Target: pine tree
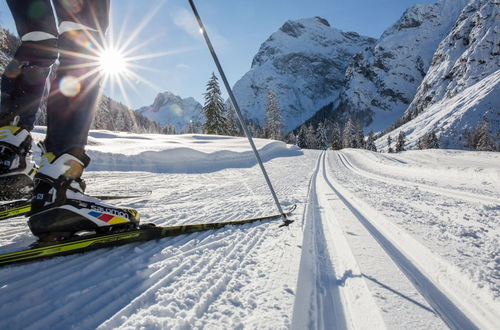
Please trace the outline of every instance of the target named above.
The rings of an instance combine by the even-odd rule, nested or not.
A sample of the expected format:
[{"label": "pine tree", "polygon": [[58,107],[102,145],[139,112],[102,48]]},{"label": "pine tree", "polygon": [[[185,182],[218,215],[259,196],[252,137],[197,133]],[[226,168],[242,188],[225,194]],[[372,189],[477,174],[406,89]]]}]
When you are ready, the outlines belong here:
[{"label": "pine tree", "polygon": [[310,124],[307,129],[306,134],[306,143],[308,148],[312,149],[316,149],[318,145],[318,141],[317,137],[316,132],[312,124]]},{"label": "pine tree", "polygon": [[213,72],[212,76],[207,84],[206,94],[204,94],[205,98],[205,104],[203,108],[206,119],[205,123],[204,128],[206,134],[225,134],[227,131],[227,122],[224,113],[225,110],[223,101],[218,83],[218,79]]},{"label": "pine tree", "polygon": [[318,124],[317,133],[317,145],[319,149],[326,150],[328,147],[328,142],[327,129],[325,126],[324,122],[322,122]]},{"label": "pine tree", "polygon": [[423,143],[424,149],[439,149],[440,147],[439,140],[437,137],[436,133],[433,131],[424,136],[423,141]]},{"label": "pine tree", "polygon": [[176,131],[174,126],[169,124],[168,124],[163,128],[162,133],[165,134],[176,134]]},{"label": "pine tree", "polygon": [[400,152],[405,151],[405,147],[404,149],[405,143],[405,139],[406,135],[405,135],[404,131],[400,131],[398,135],[397,141],[395,149],[396,152]]},{"label": "pine tree", "polygon": [[203,129],[202,124],[193,120],[190,120],[189,122],[183,130],[186,134],[195,134],[203,132]]},{"label": "pine tree", "polygon": [[364,149],[365,147],[365,142],[364,137],[363,128],[360,122],[358,121],[356,121],[355,126],[355,131],[354,142],[355,140],[354,147],[356,148],[360,148]]},{"label": "pine tree", "polygon": [[297,136],[297,146],[301,148],[306,148],[308,147],[306,138],[307,132],[305,125],[302,125]]},{"label": "pine tree", "polygon": [[342,144],[343,148],[355,148],[357,144],[355,140],[355,128],[353,123],[351,119],[349,119],[346,123],[343,130],[342,137]]},{"label": "pine tree", "polygon": [[391,146],[392,142],[392,138],[389,134],[387,140],[388,149],[388,153],[392,153],[394,152]]},{"label": "pine tree", "polygon": [[373,131],[370,131],[368,136],[366,144],[365,149],[372,151],[377,152],[377,149],[375,143],[375,136]]},{"label": "pine tree", "polygon": [[265,136],[270,139],[277,140],[282,140],[284,135],[283,131],[283,127],[281,109],[279,108],[275,93],[270,89],[267,96],[268,100],[266,114],[266,122],[264,128]]},{"label": "pine tree", "polygon": [[496,149],[495,143],[492,138],[489,131],[489,121],[485,118],[482,123],[477,126],[474,133],[476,142],[475,146],[475,150],[480,151],[495,151]]},{"label": "pine tree", "polygon": [[291,132],[287,134],[285,138],[285,142],[288,144],[297,145],[297,137],[292,130]]},{"label": "pine tree", "polygon": [[341,129],[338,123],[336,122],[335,122],[332,129],[331,138],[331,146],[332,150],[338,150],[342,149],[342,142],[341,133]]},{"label": "pine tree", "polygon": [[240,134],[240,126],[238,122],[237,123],[236,113],[232,105],[229,105],[226,110],[227,117],[227,121],[226,126],[227,126],[227,130],[226,134],[230,136],[239,136]]}]

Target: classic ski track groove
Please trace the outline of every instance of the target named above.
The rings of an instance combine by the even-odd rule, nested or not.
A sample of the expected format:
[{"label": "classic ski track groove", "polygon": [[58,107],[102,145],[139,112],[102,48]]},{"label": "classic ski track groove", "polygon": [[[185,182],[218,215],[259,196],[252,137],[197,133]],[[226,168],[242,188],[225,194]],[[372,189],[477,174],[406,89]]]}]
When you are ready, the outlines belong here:
[{"label": "classic ski track groove", "polygon": [[382,182],[401,186],[407,188],[410,186],[432,193],[442,195],[456,199],[461,199],[469,202],[492,205],[490,204],[500,205],[500,200],[497,198],[484,195],[475,194],[459,190],[433,186],[416,182],[403,180],[385,176],[383,177],[377,174],[366,171],[359,168],[354,165],[345,154],[340,151],[339,150],[338,155],[341,161],[345,166],[347,168],[353,172],[362,176]]},{"label": "classic ski track groove", "polygon": [[[354,200],[336,189],[347,190],[333,180],[332,180],[328,171],[325,171],[325,180],[331,189],[360,222],[370,233],[384,250],[407,277],[448,326],[453,329],[477,329],[479,328],[462,310],[458,303],[453,301],[453,298],[446,295],[433,280],[426,276],[425,271],[420,269],[412,260],[419,260],[411,255],[407,255],[408,251],[403,251],[398,248],[397,242],[392,241],[375,225],[376,221],[365,215],[361,210],[357,208]],[[340,152],[335,154],[348,169],[352,170],[352,168],[344,163]],[[323,159],[325,169],[329,167],[325,156]]]},{"label": "classic ski track groove", "polygon": [[302,219],[302,226],[303,238],[298,281],[291,328],[296,329],[347,329],[345,309],[336,281],[336,271],[333,266],[329,252],[327,240],[322,229],[316,190],[316,183],[321,164],[322,154],[317,159],[314,170],[309,181],[307,197]]}]

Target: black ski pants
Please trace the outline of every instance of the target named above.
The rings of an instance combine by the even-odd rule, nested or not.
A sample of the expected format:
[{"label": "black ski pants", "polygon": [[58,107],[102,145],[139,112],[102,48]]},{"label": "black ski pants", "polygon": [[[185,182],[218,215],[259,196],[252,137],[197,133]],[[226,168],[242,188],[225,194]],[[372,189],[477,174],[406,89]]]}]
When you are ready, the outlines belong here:
[{"label": "black ski pants", "polygon": [[[44,93],[48,93],[47,110],[47,134],[45,143],[48,151],[58,156],[73,148],[84,148],[87,143],[88,132],[99,102],[100,90],[100,79],[98,53],[102,49],[104,34],[108,26],[110,0],[6,0],[14,18],[21,43],[12,61],[7,67],[2,77],[0,119],[1,127],[16,116],[21,117],[18,125],[32,130]],[[58,58],[57,71],[54,64]]]}]

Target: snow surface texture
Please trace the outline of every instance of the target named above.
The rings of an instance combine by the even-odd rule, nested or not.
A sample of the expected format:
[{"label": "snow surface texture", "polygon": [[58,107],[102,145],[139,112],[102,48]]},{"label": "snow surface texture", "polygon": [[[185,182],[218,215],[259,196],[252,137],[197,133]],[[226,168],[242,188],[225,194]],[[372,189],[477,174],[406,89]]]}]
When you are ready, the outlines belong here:
[{"label": "snow surface texture", "polygon": [[385,129],[401,117],[414,97],[417,89],[428,72],[434,54],[439,44],[449,33],[468,0],[441,0],[435,4],[425,5],[419,4],[409,8],[395,24],[384,32],[373,48],[355,56],[346,72],[347,83],[340,99],[340,106],[353,112],[368,112],[373,121],[366,130],[380,131]]},{"label": "snow surface texture", "polygon": [[[38,263],[0,268],[0,329],[94,328],[104,329],[227,328],[279,329],[283,328],[442,329],[447,327],[494,329],[499,323],[500,283],[499,279],[500,153],[429,150],[390,155],[350,149],[339,152],[304,151],[271,141],[257,140],[257,146],[265,154],[268,147],[266,166],[284,206],[299,205],[291,219],[296,221],[287,229],[278,228],[277,223],[258,223],[220,229],[48,260]],[[172,136],[127,134],[105,131],[92,131],[90,151],[94,163],[85,174],[89,194],[153,191],[151,195],[116,203],[138,209],[144,222],[167,225],[222,221],[275,213],[273,202],[259,169],[249,158],[244,139],[197,135]],[[24,217],[0,221],[0,254],[27,247],[32,239]],[[145,170],[135,157],[146,162],[145,151],[157,156],[156,165]],[[208,159],[219,164],[212,168],[195,167]],[[43,139],[43,129],[37,128],[34,139]],[[160,164],[172,170],[159,169]]]},{"label": "snow surface texture", "polygon": [[325,19],[317,18],[288,21],[263,44],[253,61],[251,70],[242,77],[234,86],[234,92],[240,106],[246,117],[256,119],[263,125],[267,103],[267,94],[269,89],[273,90],[277,97],[278,103],[283,112],[284,123],[286,131],[294,129],[308,119],[323,106],[337,99],[344,84],[345,71],[353,55],[373,45],[374,40],[351,32],[346,33],[331,27]]},{"label": "snow surface texture", "polygon": [[202,108],[202,105],[193,98],[192,97],[182,98],[169,92],[165,92],[158,94],[153,104],[136,110],[140,114],[144,115],[149,119],[158,122],[163,126],[167,125],[173,125],[175,128],[177,133],[181,133],[191,121],[199,123],[204,123]]}]

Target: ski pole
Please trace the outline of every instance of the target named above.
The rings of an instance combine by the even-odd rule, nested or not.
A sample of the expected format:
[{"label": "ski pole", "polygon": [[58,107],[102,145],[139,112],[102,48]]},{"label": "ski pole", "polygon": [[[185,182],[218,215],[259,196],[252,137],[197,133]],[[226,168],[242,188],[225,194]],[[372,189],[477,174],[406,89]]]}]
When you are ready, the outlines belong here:
[{"label": "ski pole", "polygon": [[250,144],[272,195],[275,203],[279,212],[282,216],[283,220],[282,226],[288,226],[292,221],[289,220],[284,212],[265,168],[252,137],[244,120],[238,104],[227,79],[214,48],[210,40],[200,16],[195,5],[193,0],[189,0],[189,3],[200,27],[200,30],[203,35],[210,52],[216,65],[222,80],[229,95],[232,104],[238,117],[239,121]]}]

